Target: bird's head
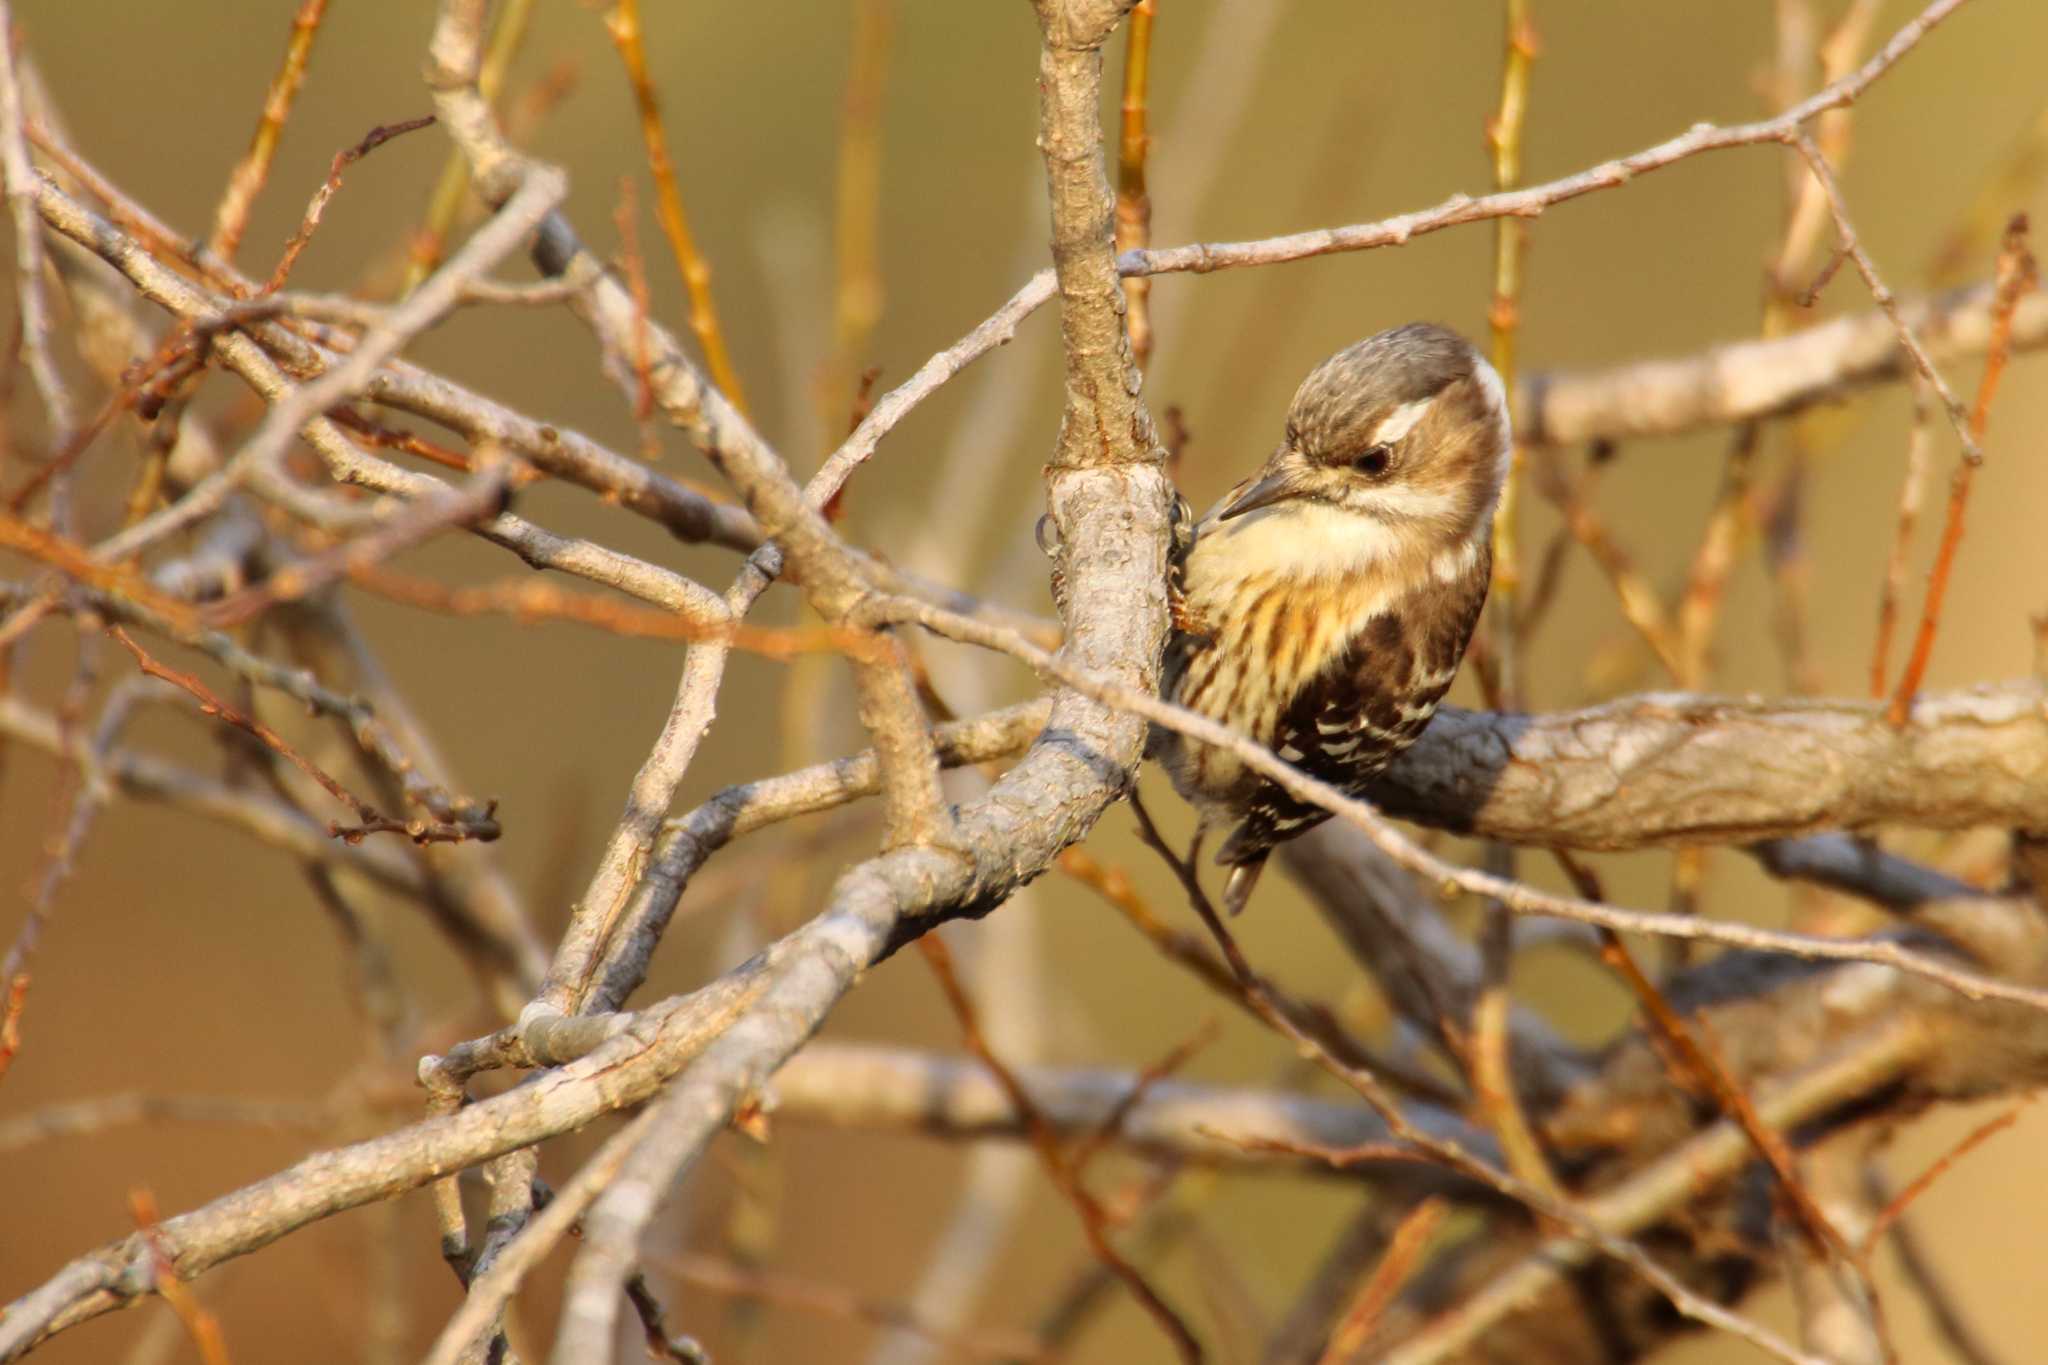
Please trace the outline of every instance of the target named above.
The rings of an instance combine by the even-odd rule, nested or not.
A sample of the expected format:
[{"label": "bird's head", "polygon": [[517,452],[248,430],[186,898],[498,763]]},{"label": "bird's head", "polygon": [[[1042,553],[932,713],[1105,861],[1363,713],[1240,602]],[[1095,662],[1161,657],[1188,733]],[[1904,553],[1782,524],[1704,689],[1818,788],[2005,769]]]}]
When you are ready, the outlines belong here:
[{"label": "bird's head", "polygon": [[1220,526],[1256,512],[1285,520],[1291,512],[1318,526],[1364,518],[1359,535],[1420,550],[1484,534],[1506,474],[1510,444],[1509,421],[1501,380],[1477,350],[1457,334],[1433,324],[1411,323],[1358,342],[1327,359],[1304,380],[1290,404],[1284,438],[1259,472],[1212,514],[1212,525]]}]

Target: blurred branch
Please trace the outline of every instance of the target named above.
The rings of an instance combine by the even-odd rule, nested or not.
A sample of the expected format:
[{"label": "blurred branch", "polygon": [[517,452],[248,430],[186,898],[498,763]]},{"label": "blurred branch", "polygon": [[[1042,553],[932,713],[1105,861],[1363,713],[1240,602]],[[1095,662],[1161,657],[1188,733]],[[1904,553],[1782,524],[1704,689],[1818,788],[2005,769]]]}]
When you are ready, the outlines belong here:
[{"label": "blurred branch", "polygon": [[[1211,1163],[1417,1182],[1425,1188],[1450,1188],[1471,1196],[1475,1187],[1403,1159],[1361,1163],[1340,1172],[1279,1146],[1347,1148],[1386,1143],[1386,1125],[1361,1106],[1271,1088],[1221,1087],[1174,1080],[1156,1081],[1130,1104],[1138,1077],[1119,1070],[1026,1066],[1013,1070],[1054,1135],[1080,1139],[1103,1131],[1106,1122],[1128,1103],[1109,1141],[1117,1148]],[[820,1041],[790,1060],[770,1087],[776,1117],[797,1122],[959,1140],[1027,1138],[1025,1120],[1001,1085],[973,1059],[904,1048]],[[1451,1111],[1411,1105],[1413,1122],[1491,1153],[1491,1139]],[[1255,1136],[1275,1145],[1246,1145]]]},{"label": "blurred branch", "polygon": [[332,1122],[334,1115],[327,1107],[299,1102],[204,1096],[156,1095],[134,1092],[43,1106],[0,1121],[0,1152],[9,1152],[44,1141],[76,1139],[127,1125],[160,1122],[234,1125],[319,1131]]}]

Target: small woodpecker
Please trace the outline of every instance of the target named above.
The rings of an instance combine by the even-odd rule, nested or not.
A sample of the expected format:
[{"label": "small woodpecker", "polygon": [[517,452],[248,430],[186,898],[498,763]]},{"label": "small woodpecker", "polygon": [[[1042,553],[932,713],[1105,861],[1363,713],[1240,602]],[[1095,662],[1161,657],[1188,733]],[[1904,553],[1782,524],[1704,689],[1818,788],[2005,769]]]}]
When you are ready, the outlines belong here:
[{"label": "small woodpecker", "polygon": [[[1444,327],[1413,322],[1353,344],[1316,367],[1293,396],[1281,442],[1261,467],[1197,522],[1191,547],[1173,568],[1174,627],[1166,651],[1161,695],[1250,737],[1296,767],[1351,794],[1359,794],[1424,731],[1456,673],[1488,592],[1493,514],[1508,470],[1511,442],[1505,395],[1498,375],[1472,345]],[[1215,859],[1232,869],[1223,900],[1232,914],[1242,909],[1271,848],[1330,818],[1220,750],[1155,727],[1148,747],[1201,817],[1196,843],[1211,829],[1231,829]]]}]

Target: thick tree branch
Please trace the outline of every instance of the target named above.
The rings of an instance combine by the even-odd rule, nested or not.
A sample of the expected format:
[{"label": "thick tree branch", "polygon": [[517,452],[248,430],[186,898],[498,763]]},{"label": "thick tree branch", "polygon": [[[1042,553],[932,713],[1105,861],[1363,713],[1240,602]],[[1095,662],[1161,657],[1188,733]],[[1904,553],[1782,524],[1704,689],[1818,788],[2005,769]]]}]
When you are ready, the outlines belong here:
[{"label": "thick tree branch", "polygon": [[1444,708],[1418,745],[1392,767],[1373,797],[1389,815],[1512,842],[1610,851],[1668,843],[1744,842],[1827,829],[1865,830],[1889,823],[1950,830],[1980,825],[2031,827],[2048,818],[2048,691],[2039,683],[2007,683],[1920,698],[1905,729],[1892,730],[1877,704],[1833,701],[1749,701],[1652,694],[1569,713],[1522,717]]}]

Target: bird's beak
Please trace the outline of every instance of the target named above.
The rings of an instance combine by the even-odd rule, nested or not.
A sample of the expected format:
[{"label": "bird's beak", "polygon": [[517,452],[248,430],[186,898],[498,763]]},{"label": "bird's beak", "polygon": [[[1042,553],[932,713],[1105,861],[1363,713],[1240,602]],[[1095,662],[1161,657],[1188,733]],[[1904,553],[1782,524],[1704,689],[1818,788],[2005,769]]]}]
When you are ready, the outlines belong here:
[{"label": "bird's beak", "polygon": [[1219,513],[1218,520],[1228,520],[1272,504],[1292,495],[1295,481],[1285,472],[1276,472],[1259,479],[1243,489]]},{"label": "bird's beak", "polygon": [[1299,454],[1283,444],[1268,461],[1257,478],[1230,497],[1217,516],[1217,520],[1228,520],[1298,495],[1303,491],[1304,461]]}]

